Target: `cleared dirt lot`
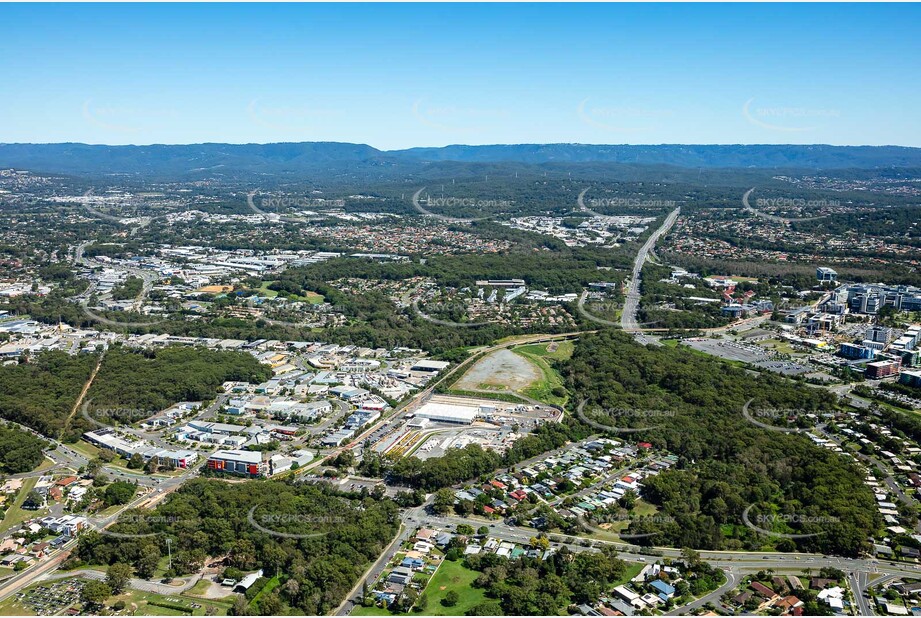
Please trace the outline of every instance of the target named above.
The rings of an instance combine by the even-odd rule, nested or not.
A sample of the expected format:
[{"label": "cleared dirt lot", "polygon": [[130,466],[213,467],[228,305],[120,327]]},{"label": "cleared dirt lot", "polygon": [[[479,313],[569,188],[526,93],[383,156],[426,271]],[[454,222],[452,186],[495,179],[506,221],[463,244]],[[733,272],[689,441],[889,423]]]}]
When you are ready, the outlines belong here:
[{"label": "cleared dirt lot", "polygon": [[492,387],[504,387],[509,390],[517,391],[523,389],[532,383],[542,378],[541,371],[525,358],[508,350],[503,349],[492,353],[480,360],[469,370],[462,377],[452,388],[462,390],[473,390]]}]

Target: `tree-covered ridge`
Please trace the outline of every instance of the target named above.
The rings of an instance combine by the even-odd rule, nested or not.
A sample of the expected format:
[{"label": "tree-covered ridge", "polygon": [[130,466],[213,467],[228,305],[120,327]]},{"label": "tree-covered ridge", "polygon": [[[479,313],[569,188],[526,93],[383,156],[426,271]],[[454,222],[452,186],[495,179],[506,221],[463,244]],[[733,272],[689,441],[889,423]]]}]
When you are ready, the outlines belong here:
[{"label": "tree-covered ridge", "polygon": [[121,406],[153,413],[181,401],[200,401],[214,399],[224,381],[246,381],[258,383],[268,379],[272,376],[270,367],[261,364],[250,354],[238,352],[214,351],[203,348],[172,346],[156,350],[135,350],[115,345],[107,352],[101,368],[88,394],[94,407]]},{"label": "tree-covered ridge", "polygon": [[48,351],[24,363],[13,366],[0,366],[0,417],[25,425],[49,437],[58,436],[82,389],[89,377],[98,359],[96,355],[86,355],[70,356],[60,351]]},{"label": "tree-covered ridge", "polygon": [[[328,487],[275,481],[254,481],[238,484],[199,478],[186,484],[153,511],[126,512],[110,530],[121,535],[149,535],[134,538],[90,532],[82,535],[72,563],[111,564],[122,562],[131,564],[140,577],[151,577],[161,557],[166,554],[166,538],[171,538],[175,574],[190,573],[200,568],[207,558],[227,557],[228,565],[246,572],[262,568],[268,577],[279,574],[285,583],[270,593],[277,598],[267,604],[277,609],[276,614],[323,615],[338,605],[367,567],[393,539],[399,526],[398,509],[394,502],[358,494],[341,494]],[[267,533],[253,525],[250,518],[263,528],[300,537],[290,538]]]},{"label": "tree-covered ridge", "polygon": [[43,449],[48,446],[46,442],[23,430],[11,425],[0,424],[0,474],[13,474],[27,472],[36,468],[44,459]]},{"label": "tree-covered ridge", "polygon": [[[755,374],[681,349],[643,347],[621,333],[605,332],[583,337],[565,372],[577,400],[587,399],[586,413],[603,423],[624,427],[655,427],[632,435],[680,456],[677,468],[644,480],[644,498],[658,505],[667,517],[660,517],[655,524],[634,522],[630,533],[657,532],[648,543],[711,549],[755,548],[772,544],[780,549],[815,550],[853,555],[866,548],[869,536],[882,526],[873,495],[863,483],[862,472],[844,457],[818,447],[803,436],[767,430],[748,422],[742,415],[743,405],[752,398],[759,408],[794,410],[827,410],[835,404],[826,391],[801,386],[773,374]],[[744,525],[743,512],[754,503],[749,519],[761,522],[758,527],[788,534],[816,534],[796,539],[759,534]],[[598,415],[594,408],[638,411],[632,414]]]}]

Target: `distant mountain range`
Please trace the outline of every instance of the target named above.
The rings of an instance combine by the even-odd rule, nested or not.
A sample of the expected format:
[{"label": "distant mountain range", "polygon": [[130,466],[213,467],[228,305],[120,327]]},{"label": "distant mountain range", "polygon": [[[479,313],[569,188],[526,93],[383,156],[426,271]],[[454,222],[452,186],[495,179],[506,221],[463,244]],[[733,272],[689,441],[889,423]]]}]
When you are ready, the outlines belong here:
[{"label": "distant mountain range", "polygon": [[184,145],[110,146],[73,143],[49,144],[0,144],[0,168],[15,168],[41,172],[84,175],[121,174],[144,176],[174,176],[199,175],[218,171],[234,175],[281,175],[361,168],[405,168],[408,173],[422,165],[437,162],[547,164],[598,164],[665,165],[686,168],[813,169],[870,169],[900,167],[921,168],[921,148],[889,146],[767,145],[619,145],[535,144],[474,146],[454,145],[445,147],[382,151],[367,145],[331,142],[305,142],[300,143],[246,144],[241,145],[213,143]]}]

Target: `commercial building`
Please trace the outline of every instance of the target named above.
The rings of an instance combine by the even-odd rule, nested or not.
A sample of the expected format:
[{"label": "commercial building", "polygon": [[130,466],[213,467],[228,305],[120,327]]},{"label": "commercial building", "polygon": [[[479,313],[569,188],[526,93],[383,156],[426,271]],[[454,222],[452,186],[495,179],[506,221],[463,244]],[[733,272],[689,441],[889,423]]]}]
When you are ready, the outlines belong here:
[{"label": "commercial building", "polygon": [[839,353],[844,358],[859,360],[872,360],[875,356],[877,350],[870,347],[865,347],[860,345],[848,343],[843,343],[840,348]]},{"label": "commercial building", "polygon": [[112,451],[126,459],[130,459],[133,455],[138,454],[146,461],[156,457],[159,462],[178,468],[186,468],[198,461],[198,454],[192,450],[172,449],[163,449],[142,441],[129,441],[124,437],[120,435],[112,428],[104,428],[84,433],[83,438],[96,446]]},{"label": "commercial building", "polygon": [[914,387],[921,388],[921,371],[903,371],[900,376],[900,383],[910,386]]},{"label": "commercial building", "polygon": [[872,341],[887,344],[892,340],[892,328],[875,325],[867,329],[865,334],[865,338]]},{"label": "commercial building", "polygon": [[868,363],[865,371],[867,378],[880,379],[898,374],[901,366],[901,362],[894,360],[885,360]]},{"label": "commercial building", "polygon": [[900,311],[921,311],[921,288],[906,285],[898,286],[889,286],[881,284],[856,284],[841,287],[836,290],[837,296],[844,298],[851,312],[855,313],[873,315],[877,314],[882,307],[889,306]]},{"label": "commercial building", "polygon": [[430,402],[425,404],[416,412],[415,416],[419,418],[426,418],[432,421],[446,423],[471,425],[478,415],[478,409],[474,407],[451,404]]},{"label": "commercial building", "polygon": [[449,362],[429,360],[421,360],[417,362],[411,367],[411,371],[430,372],[437,373],[447,368],[450,364]]},{"label": "commercial building", "polygon": [[251,476],[262,476],[265,472],[265,465],[262,458],[262,453],[251,451],[229,450],[220,450],[213,453],[209,458],[207,462],[207,467],[211,470],[220,471]]},{"label": "commercial building", "polygon": [[522,279],[510,279],[506,280],[479,280],[475,282],[477,286],[484,287],[498,287],[517,288],[525,285],[525,281]]},{"label": "commercial building", "polygon": [[838,275],[836,271],[831,268],[827,267],[818,267],[816,271],[816,275],[818,280],[824,282],[828,281],[832,282],[836,281]]}]

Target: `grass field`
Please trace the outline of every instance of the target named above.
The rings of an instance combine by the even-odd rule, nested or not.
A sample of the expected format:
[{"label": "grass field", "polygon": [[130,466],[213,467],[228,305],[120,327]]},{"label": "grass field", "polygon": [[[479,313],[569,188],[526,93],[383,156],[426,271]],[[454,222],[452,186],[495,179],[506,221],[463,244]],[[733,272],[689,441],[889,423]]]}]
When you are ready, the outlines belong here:
[{"label": "grass field", "polygon": [[796,350],[788,343],[777,339],[769,339],[758,342],[758,345],[775,351],[784,354],[795,354]]},{"label": "grass field", "polygon": [[189,596],[201,596],[209,589],[210,585],[210,581],[207,579],[202,579],[198,582],[191,588],[184,593]]},{"label": "grass field", "polygon": [[629,563],[628,561],[625,573],[620,579],[614,583],[611,587],[615,587],[627,583],[634,577],[638,575],[645,565],[638,563]]},{"label": "grass field", "polygon": [[[463,616],[471,608],[485,600],[485,594],[483,590],[474,588],[471,585],[479,573],[465,567],[462,561],[452,562],[445,559],[440,566],[424,591],[428,601],[426,608],[419,614],[429,616]],[[350,614],[362,616],[382,616],[405,615],[376,607],[356,607]],[[457,604],[452,607],[446,607],[441,602],[452,589],[460,595]]]},{"label": "grass field", "polygon": [[[657,512],[657,508],[653,505],[642,500],[638,499],[635,504],[633,509],[631,512],[631,518],[639,518],[653,515]],[[620,532],[628,528],[630,524],[629,520],[613,522],[607,530]]]},{"label": "grass field", "polygon": [[[547,344],[534,344],[526,345],[516,348],[515,351],[530,355],[544,357],[562,361],[568,360],[572,355],[575,347],[573,341],[564,341],[545,343]],[[549,349],[552,345],[554,349],[552,351]]]},{"label": "grass field", "polygon": [[41,472],[46,470],[50,468],[55,465],[53,461],[46,456],[42,462],[33,472]]},{"label": "grass field", "polygon": [[[182,594],[163,595],[156,593],[134,590],[128,590],[123,594],[110,598],[106,604],[110,606],[119,599],[125,601],[126,609],[137,606],[136,615],[191,615],[200,616],[205,615],[210,606],[213,615],[226,615],[233,603],[229,602],[189,597]],[[176,607],[162,607],[156,603],[161,603],[186,608],[182,611]]]},{"label": "grass field", "polygon": [[46,513],[48,509],[41,509],[33,511],[22,509],[21,506],[25,501],[29,493],[36,485],[38,477],[31,477],[24,480],[23,484],[19,491],[14,502],[6,512],[4,519],[0,524],[0,533],[4,532],[10,528],[22,522],[42,515]]},{"label": "grass field", "polygon": [[71,448],[79,453],[84,455],[91,459],[98,457],[100,449],[90,444],[84,440],[79,440],[78,442],[67,445]]},{"label": "grass field", "polygon": [[[521,392],[527,396],[542,402],[550,404],[565,405],[568,399],[568,393],[561,397],[553,393],[554,388],[564,388],[562,376],[548,363],[547,358],[556,358],[553,354],[565,354],[565,351],[560,352],[559,347],[554,353],[547,352],[546,345],[532,345],[513,349],[514,352],[525,358],[539,368],[542,374],[542,378],[524,388]],[[530,352],[527,348],[537,348],[537,353]],[[568,353],[571,357],[571,348]],[[571,344],[570,342],[562,342]]]},{"label": "grass field", "polygon": [[[319,304],[323,303],[325,299],[322,295],[308,290],[304,295],[292,295],[288,297],[293,300],[307,302],[313,304]],[[276,291],[268,288],[275,281],[263,281],[261,286],[258,289],[260,295],[269,298],[275,298],[280,294]]]},{"label": "grass field", "polygon": [[[453,562],[448,560],[444,560],[430,581],[425,590],[428,600],[428,604],[423,613],[429,615],[461,616],[465,614],[467,610],[480,603],[486,598],[483,590],[474,588],[470,585],[480,573],[465,567],[462,561]],[[459,594],[458,603],[452,607],[446,607],[440,603],[451,589]]]}]

